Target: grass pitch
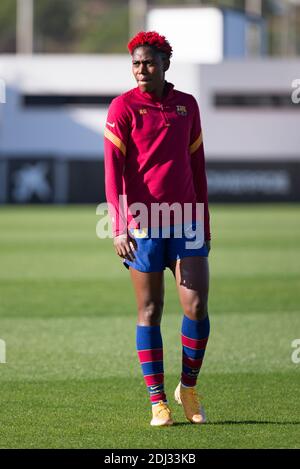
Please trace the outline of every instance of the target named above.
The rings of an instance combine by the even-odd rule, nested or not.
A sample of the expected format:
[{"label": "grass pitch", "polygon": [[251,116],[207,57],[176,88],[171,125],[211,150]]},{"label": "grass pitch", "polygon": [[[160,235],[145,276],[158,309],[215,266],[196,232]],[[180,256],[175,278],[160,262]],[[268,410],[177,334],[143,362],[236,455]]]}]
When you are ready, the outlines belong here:
[{"label": "grass pitch", "polygon": [[300,210],[298,205],[248,205],[232,206],[211,205],[213,242],[210,257],[211,280],[209,305],[211,333],[199,383],[209,421],[206,426],[193,426],[185,420],[182,409],[174,403],[173,392],[179,380],[181,364],[180,330],[181,313],[174,282],[170,272],[166,272],[166,304],[162,324],[164,345],[166,389],[176,424],[169,428],[150,428],[150,406],[135,349],[136,306],[128,273],[114,253],[111,240],[98,240],[95,231],[97,220],[96,207],[1,207],[0,212],[0,338],[6,342],[6,363],[0,364],[1,405],[0,410],[0,448],[300,448],[300,363],[292,363],[292,341],[300,336]]}]

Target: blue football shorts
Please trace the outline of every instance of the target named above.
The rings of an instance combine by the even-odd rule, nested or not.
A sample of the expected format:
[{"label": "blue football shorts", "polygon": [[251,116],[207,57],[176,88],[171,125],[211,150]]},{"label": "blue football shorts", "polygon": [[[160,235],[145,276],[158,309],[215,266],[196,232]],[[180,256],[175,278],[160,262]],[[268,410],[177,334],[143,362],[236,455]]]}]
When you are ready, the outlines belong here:
[{"label": "blue football shorts", "polygon": [[[154,230],[150,228],[147,230],[130,230],[130,234],[136,240],[137,248],[134,252],[135,258],[133,262],[126,259],[123,260],[124,266],[127,268],[131,267],[142,272],[160,272],[170,266],[170,262],[174,260],[180,259],[185,257],[196,256],[208,257],[208,249],[204,241],[203,236],[197,238],[195,232],[195,226],[193,222],[188,228],[181,226],[171,226],[163,229],[156,229],[154,234]],[[180,230],[181,236],[177,238],[177,235]],[[169,235],[166,237],[166,232]]]}]

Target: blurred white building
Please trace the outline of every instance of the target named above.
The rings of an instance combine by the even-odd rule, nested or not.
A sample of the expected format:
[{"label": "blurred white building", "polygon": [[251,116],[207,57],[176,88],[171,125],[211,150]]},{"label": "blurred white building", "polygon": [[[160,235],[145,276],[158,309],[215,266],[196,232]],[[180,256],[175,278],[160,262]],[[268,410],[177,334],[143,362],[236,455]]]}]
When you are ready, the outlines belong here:
[{"label": "blurred white building", "polygon": [[[134,86],[129,56],[59,56],[43,55],[21,56],[0,56],[0,77],[6,85],[6,104],[0,104],[0,202],[18,203],[23,202],[95,202],[104,200],[103,155],[103,133],[108,105],[113,97]],[[300,89],[293,88],[294,79],[299,78],[300,60],[277,60],[265,59],[229,60],[214,64],[202,64],[173,61],[166,78],[175,84],[176,88],[193,94],[198,101],[201,114],[207,163],[210,196],[212,200],[300,200],[300,186],[298,182],[300,174],[300,104],[292,100],[292,94],[300,97]]]},{"label": "blurred white building", "polygon": [[251,56],[262,56],[266,54],[267,45],[266,22],[262,16],[253,14],[245,14],[244,12],[231,9],[213,7],[195,6],[153,7],[148,9],[146,17],[146,29],[156,31],[166,36],[172,45],[174,51],[173,56],[174,60],[195,63],[217,63],[225,59],[239,59]]}]

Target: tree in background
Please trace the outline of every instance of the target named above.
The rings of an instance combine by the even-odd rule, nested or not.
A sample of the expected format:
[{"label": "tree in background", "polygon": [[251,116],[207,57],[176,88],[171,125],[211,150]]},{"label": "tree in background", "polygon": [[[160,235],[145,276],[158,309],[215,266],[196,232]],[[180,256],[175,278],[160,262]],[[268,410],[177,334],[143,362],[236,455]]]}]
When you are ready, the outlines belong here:
[{"label": "tree in background", "polygon": [[36,2],[35,11],[35,50],[39,52],[87,53],[116,52],[124,52],[124,45],[128,38],[128,10],[126,1],[104,0],[40,0]]},{"label": "tree in background", "polygon": [[69,52],[73,42],[76,38],[76,32],[74,26],[74,21],[76,13],[75,4],[74,0],[39,0],[34,2],[34,52]]},{"label": "tree in background", "polygon": [[14,53],[16,49],[16,0],[1,0],[0,3],[0,53]]},{"label": "tree in background", "polygon": [[124,46],[128,40],[129,25],[128,10],[128,6],[127,1],[119,1],[113,0],[107,1],[87,0],[76,0],[78,5],[76,22],[77,34],[77,38],[73,48],[78,52],[86,52],[95,53],[99,52],[114,53],[125,53]]}]

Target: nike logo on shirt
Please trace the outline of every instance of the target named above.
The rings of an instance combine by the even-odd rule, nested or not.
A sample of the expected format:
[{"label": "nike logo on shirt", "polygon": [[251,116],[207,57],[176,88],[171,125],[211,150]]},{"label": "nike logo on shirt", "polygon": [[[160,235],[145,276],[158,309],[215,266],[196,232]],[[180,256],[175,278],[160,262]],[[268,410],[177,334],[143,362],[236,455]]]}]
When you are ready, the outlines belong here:
[{"label": "nike logo on shirt", "polygon": [[115,127],[115,123],[111,123],[107,121],[107,125],[111,126],[113,129]]}]

